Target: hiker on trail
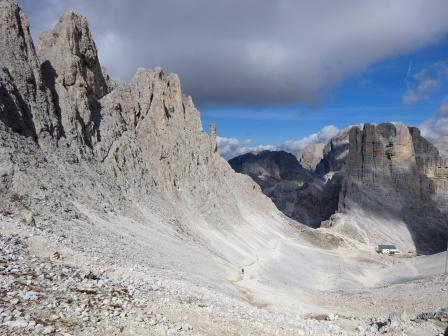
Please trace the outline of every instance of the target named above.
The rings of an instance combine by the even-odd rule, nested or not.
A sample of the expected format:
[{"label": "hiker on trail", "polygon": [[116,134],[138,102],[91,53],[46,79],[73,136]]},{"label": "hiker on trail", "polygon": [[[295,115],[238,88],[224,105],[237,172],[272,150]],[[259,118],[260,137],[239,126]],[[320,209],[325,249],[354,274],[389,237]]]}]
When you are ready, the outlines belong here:
[{"label": "hiker on trail", "polygon": [[244,268],[242,268],[241,271],[244,276]]}]

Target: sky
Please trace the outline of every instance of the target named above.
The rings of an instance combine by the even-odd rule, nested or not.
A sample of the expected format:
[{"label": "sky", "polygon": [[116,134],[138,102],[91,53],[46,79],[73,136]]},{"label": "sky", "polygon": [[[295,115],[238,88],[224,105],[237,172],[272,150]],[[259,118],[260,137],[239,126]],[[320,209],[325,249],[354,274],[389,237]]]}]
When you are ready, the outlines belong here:
[{"label": "sky", "polygon": [[217,124],[221,154],[226,158],[256,149],[283,149],[297,154],[308,143],[326,142],[340,130],[350,125],[393,121],[421,127],[425,135],[431,138],[448,135],[448,5],[447,0],[339,0],[277,0],[129,0],[18,0],[30,20],[32,33],[36,41],[40,32],[52,28],[64,11],[71,9],[87,17],[99,51],[100,60],[114,78],[124,81],[131,79],[137,68],[162,66],[166,71],[179,73],[184,93],[191,95],[201,113],[204,129],[213,121]]}]

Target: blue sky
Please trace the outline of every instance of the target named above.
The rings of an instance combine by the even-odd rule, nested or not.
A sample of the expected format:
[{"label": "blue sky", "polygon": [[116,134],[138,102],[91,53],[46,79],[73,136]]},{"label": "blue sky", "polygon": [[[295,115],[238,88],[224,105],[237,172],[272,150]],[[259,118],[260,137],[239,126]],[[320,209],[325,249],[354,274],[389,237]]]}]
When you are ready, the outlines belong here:
[{"label": "blue sky", "polygon": [[255,106],[236,106],[232,107],[204,105],[199,107],[201,111],[203,124],[205,128],[212,122],[216,122],[220,136],[241,139],[251,139],[252,146],[271,144],[278,144],[291,139],[300,139],[312,133],[317,132],[323,127],[330,124],[342,128],[350,125],[370,122],[377,123],[392,121],[400,121],[410,126],[418,126],[436,112],[446,92],[443,87],[433,92],[429,99],[411,105],[403,103],[403,96],[407,89],[409,77],[428,66],[434,63],[448,59],[448,38],[444,38],[430,46],[414,52],[391,58],[370,66],[365,70],[344,80],[325,96],[321,102],[315,106],[304,104],[294,104],[287,106],[276,105],[259,107]]}]

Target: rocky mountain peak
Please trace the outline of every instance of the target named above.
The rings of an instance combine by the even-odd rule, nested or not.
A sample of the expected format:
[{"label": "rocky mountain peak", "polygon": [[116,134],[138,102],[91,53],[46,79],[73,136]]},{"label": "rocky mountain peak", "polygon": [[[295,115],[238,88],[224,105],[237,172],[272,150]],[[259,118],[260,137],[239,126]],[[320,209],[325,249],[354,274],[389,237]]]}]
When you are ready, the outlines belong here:
[{"label": "rocky mountain peak", "polygon": [[[440,251],[444,248],[448,234],[447,220],[448,210],[448,160],[441,158],[436,147],[421,135],[419,129],[398,123],[385,123],[377,125],[369,124],[347,128],[328,142],[324,147],[310,146],[302,153],[301,161],[305,163],[310,162],[306,175],[298,160],[285,159],[293,156],[280,152],[264,152],[257,154],[246,154],[228,161],[235,170],[249,175],[287,216],[313,227],[328,227],[363,243],[375,245],[387,241],[393,241],[404,249],[421,253],[432,253]],[[322,157],[313,172],[311,163],[315,158],[314,149]]]},{"label": "rocky mountain peak", "polygon": [[[432,144],[421,136],[417,128],[409,128],[401,124],[385,123],[377,125],[366,124],[362,127],[353,127],[350,131],[349,152],[344,175],[344,181],[341,193],[339,211],[355,218],[349,221],[358,224],[351,226],[341,226],[341,230],[349,230],[351,235],[361,237],[365,241],[380,243],[382,239],[396,241],[411,249],[412,245],[420,253],[431,253],[440,251],[445,247],[448,234],[447,220],[448,180],[447,163],[440,158],[438,151]],[[384,218],[376,222],[380,224],[372,225],[368,218]],[[356,218],[361,211],[365,219]],[[384,224],[395,221],[394,227]]]},{"label": "rocky mountain peak", "polygon": [[107,82],[98,58],[96,45],[91,35],[88,23],[86,18],[70,11],[64,14],[52,30],[40,35],[37,49],[46,86],[51,90],[53,97],[53,102],[57,109],[63,133],[59,141],[61,145],[73,146],[78,148],[81,156],[90,156],[94,144],[100,140],[98,132],[100,119],[99,114],[99,100],[112,90],[108,83],[113,83],[109,77]]},{"label": "rocky mountain peak", "polygon": [[[129,83],[115,83],[103,72],[86,19],[72,12],[66,13],[51,31],[42,34],[38,46],[38,58],[23,51],[17,41],[21,36],[17,24],[27,26],[9,11],[2,11],[2,26],[0,63],[10,65],[2,77],[0,135],[0,190],[3,196],[0,200],[0,211],[15,213],[26,209],[26,213],[32,213],[34,223],[40,227],[61,226],[77,227],[79,219],[83,224],[95,220],[89,214],[100,213],[112,216],[119,212],[151,226],[155,225],[182,238],[190,235],[220,254],[222,239],[229,239],[229,233],[235,230],[236,245],[242,245],[228,253],[228,260],[241,260],[241,252],[247,248],[247,243],[240,241],[237,230],[244,227],[254,230],[264,223],[283,231],[286,222],[270,200],[262,194],[252,180],[234,172],[216,151],[216,130],[209,136],[202,128],[199,111],[195,107],[191,98],[182,94],[180,81],[177,75],[165,73],[161,68],[139,69]],[[40,76],[43,95],[53,109],[60,132],[51,137],[55,146],[49,149],[23,137],[23,133],[7,125],[8,120],[20,122],[18,112],[28,113],[31,127],[35,126],[36,119],[28,105],[34,104],[33,97],[18,89]],[[7,5],[21,13],[14,1],[0,0],[2,7]],[[31,35],[27,34],[24,40],[33,52]],[[206,235],[211,228],[217,234],[212,237]],[[254,231],[254,235],[264,235],[266,231]],[[261,216],[253,216],[259,209],[263,209]],[[14,51],[20,56],[18,61],[14,61]],[[258,248],[258,237],[251,244]],[[40,134],[32,134],[41,142]],[[81,234],[89,235],[88,231],[80,230]],[[4,91],[11,102],[3,98]],[[12,40],[9,30],[16,35]]]},{"label": "rocky mountain peak", "polygon": [[50,31],[41,33],[37,47],[39,56],[44,68],[50,65],[58,75],[58,81],[66,88],[72,86],[85,87],[89,96],[93,96],[99,99],[109,92],[101,67],[95,43],[91,35],[88,23],[86,18],[70,11],[62,16],[54,28]]},{"label": "rocky mountain peak", "polygon": [[29,29],[29,22],[15,0],[0,0],[0,95],[1,99],[0,106],[0,118],[6,126],[21,134],[42,140],[47,139],[58,132],[58,122],[51,103],[50,93],[43,82],[39,63]]},{"label": "rocky mountain peak", "polygon": [[309,171],[314,171],[317,165],[321,160],[322,159],[324,154],[323,152],[326,145],[322,143],[323,144],[311,144],[305,147],[298,158],[301,165],[306,169],[311,170]]}]

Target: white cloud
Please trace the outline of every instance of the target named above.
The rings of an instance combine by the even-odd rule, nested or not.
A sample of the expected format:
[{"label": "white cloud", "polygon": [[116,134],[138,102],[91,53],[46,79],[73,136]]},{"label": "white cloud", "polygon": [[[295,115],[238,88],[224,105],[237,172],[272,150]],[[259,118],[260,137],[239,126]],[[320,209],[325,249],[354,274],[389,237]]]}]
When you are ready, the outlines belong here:
[{"label": "white cloud", "polygon": [[250,152],[256,152],[264,150],[276,150],[276,146],[270,145],[251,146],[252,141],[249,139],[242,140],[234,138],[230,138],[222,137],[218,136],[217,139],[218,149],[221,156],[227,160],[240,155]]},{"label": "white cloud", "polygon": [[318,132],[312,134],[299,140],[288,140],[282,143],[274,145],[267,145],[251,146],[252,141],[250,139],[242,140],[234,138],[217,137],[218,148],[221,155],[227,160],[240,155],[250,152],[256,152],[264,150],[283,150],[296,155],[302,151],[307,146],[311,144],[323,143],[327,143],[335,136],[341,132],[341,130],[335,126],[329,125],[324,127]]},{"label": "white cloud", "polygon": [[429,139],[434,140],[442,136],[448,136],[448,92],[445,85],[448,81],[448,60],[444,60],[429,65],[413,75],[407,91],[406,92],[403,97],[404,103],[411,104],[424,100],[430,99],[432,94],[437,90],[440,90],[445,96],[434,115],[423,122],[419,127],[423,136],[427,137]]},{"label": "white cloud", "polygon": [[277,148],[290,152],[294,154],[300,153],[305,147],[311,144],[323,143],[327,143],[342,130],[333,125],[329,125],[324,127],[318,132],[310,135],[299,140],[288,140],[277,146]]},{"label": "white cloud", "polygon": [[438,138],[442,136],[448,136],[448,96],[444,98],[444,99],[438,109],[434,117],[430,118],[421,124],[420,127],[422,135],[430,139],[434,139]]},{"label": "white cloud", "polygon": [[408,76],[407,82],[408,88],[403,97],[403,102],[407,104],[413,104],[423,100],[427,100],[433,92],[441,87],[448,79],[448,61],[442,61],[430,65],[424,68],[420,71],[409,77]]}]

